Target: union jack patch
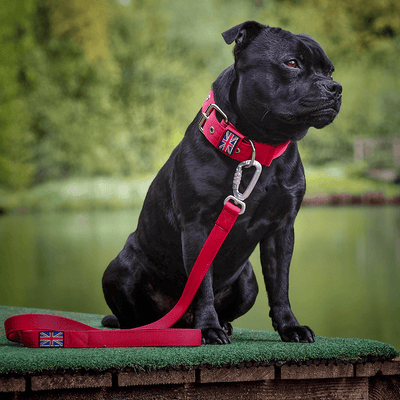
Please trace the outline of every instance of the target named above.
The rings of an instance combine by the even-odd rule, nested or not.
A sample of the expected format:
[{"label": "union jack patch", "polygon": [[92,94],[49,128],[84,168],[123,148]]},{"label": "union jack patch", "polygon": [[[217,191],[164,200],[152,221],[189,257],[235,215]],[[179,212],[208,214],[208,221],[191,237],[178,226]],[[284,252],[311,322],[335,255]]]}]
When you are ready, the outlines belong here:
[{"label": "union jack patch", "polygon": [[239,136],[238,136],[231,132],[231,131],[227,130],[224,135],[218,147],[220,150],[230,155],[232,154],[239,140]]},{"label": "union jack patch", "polygon": [[39,332],[39,347],[47,348],[64,347],[64,332],[60,331],[48,331],[46,332]]}]

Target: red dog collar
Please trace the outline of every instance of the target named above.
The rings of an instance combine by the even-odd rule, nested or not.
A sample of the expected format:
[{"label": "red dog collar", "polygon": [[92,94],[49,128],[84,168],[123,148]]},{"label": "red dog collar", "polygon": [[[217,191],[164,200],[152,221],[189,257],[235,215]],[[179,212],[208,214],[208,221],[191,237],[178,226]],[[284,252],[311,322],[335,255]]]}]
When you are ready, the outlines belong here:
[{"label": "red dog collar", "polygon": [[[202,116],[199,122],[199,129],[212,145],[228,156],[240,162],[248,160],[252,158],[252,147],[249,140],[236,129],[229,121],[226,115],[215,103],[212,89],[202,107]],[[281,145],[275,147],[270,145],[258,142],[253,142],[255,149],[256,157],[255,159],[263,165],[269,166],[274,159],[282,155],[291,141],[289,141]],[[220,123],[216,116],[216,110],[220,113],[223,118]]]}]

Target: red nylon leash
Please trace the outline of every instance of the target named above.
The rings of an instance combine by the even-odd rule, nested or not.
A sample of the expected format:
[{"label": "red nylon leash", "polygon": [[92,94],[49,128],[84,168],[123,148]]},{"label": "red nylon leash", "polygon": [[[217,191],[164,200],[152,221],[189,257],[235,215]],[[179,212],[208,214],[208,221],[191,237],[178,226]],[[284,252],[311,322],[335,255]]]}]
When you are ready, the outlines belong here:
[{"label": "red nylon leash", "polygon": [[71,319],[47,314],[26,314],[10,317],[5,322],[6,335],[9,340],[22,343],[28,347],[67,347],[71,348],[92,347],[178,346],[200,346],[202,337],[200,329],[170,329],[183,315],[191,303],[202,281],[219,250],[233,226],[240,212],[241,208],[227,200],[193,267],[181,297],[175,307],[161,319],[151,324],[133,329],[125,329],[111,330],[97,329]]}]

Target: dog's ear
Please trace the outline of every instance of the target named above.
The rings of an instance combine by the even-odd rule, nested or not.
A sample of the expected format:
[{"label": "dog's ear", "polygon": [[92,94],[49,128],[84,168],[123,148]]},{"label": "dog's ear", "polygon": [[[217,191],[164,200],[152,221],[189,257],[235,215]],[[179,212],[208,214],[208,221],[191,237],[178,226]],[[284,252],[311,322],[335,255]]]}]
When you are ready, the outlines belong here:
[{"label": "dog's ear", "polygon": [[265,26],[255,21],[247,21],[235,26],[228,30],[222,33],[222,35],[227,44],[231,44],[234,41],[236,41],[236,44],[241,45],[247,42],[253,38],[258,35],[258,34]]}]

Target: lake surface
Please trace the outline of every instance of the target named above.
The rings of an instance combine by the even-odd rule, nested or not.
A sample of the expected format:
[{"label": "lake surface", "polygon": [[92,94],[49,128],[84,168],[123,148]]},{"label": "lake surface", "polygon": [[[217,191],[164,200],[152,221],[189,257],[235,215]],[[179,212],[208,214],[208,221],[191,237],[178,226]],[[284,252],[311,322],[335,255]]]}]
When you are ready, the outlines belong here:
[{"label": "lake surface", "polygon": [[[290,276],[290,299],[293,310],[300,323],[311,326],[317,335],[327,336],[367,338],[388,342],[400,350],[400,208],[390,207],[326,207],[322,208],[302,208],[296,221],[296,241]],[[0,221],[0,305],[28,307],[101,314],[110,313],[102,295],[101,278],[106,267],[122,248],[127,237],[136,227],[139,210],[125,210],[118,212],[93,212],[46,214],[19,216],[1,216]],[[268,316],[269,308],[261,273],[258,248],[251,257],[260,287],[260,292],[255,305],[249,313],[234,322],[234,326],[245,328],[273,330]]]}]

